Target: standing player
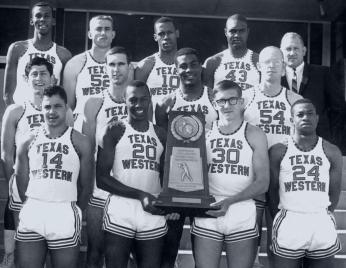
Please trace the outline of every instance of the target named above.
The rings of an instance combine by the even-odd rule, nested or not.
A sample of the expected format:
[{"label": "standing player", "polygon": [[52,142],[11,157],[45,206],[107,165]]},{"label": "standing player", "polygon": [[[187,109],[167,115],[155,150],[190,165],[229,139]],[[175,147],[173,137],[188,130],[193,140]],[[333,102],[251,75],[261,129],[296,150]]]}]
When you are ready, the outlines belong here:
[{"label": "standing player", "polygon": [[71,53],[66,48],[59,46],[52,41],[52,28],[55,24],[55,20],[53,17],[53,8],[46,2],[38,2],[31,8],[31,14],[30,25],[34,26],[34,37],[31,39],[23,41],[18,41],[10,45],[6,58],[6,62],[3,93],[3,96],[6,106],[14,102],[20,104],[22,104],[31,94],[25,90],[27,90],[27,86],[25,82],[25,68],[27,63],[35,57],[42,57],[48,60],[53,66],[54,76],[58,84],[61,77],[63,67],[67,61],[71,58]]},{"label": "standing player", "polygon": [[120,121],[113,121],[108,124],[100,138],[98,149],[96,176],[98,187],[111,193],[107,201],[103,223],[103,228],[105,232],[106,267],[126,267],[132,246],[136,254],[137,263],[140,268],[151,268],[160,267],[161,256],[164,240],[163,236],[168,232],[166,222],[163,216],[151,215],[162,212],[154,207],[153,203],[161,190],[160,181],[162,177],[164,151],[166,132],[150,122],[148,113],[151,100],[149,90],[144,82],[136,80],[127,85],[125,97],[128,114],[128,120]]},{"label": "standing player", "polygon": [[135,73],[135,79],[146,82],[150,90],[153,107],[155,108],[156,104],[161,101],[164,97],[173,92],[180,86],[180,82],[176,67],[174,63],[174,57],[177,50],[177,40],[179,37],[179,32],[172,18],[166,17],[161,17],[154,22],[154,39],[158,44],[159,52],[147,57],[138,63]]},{"label": "standing player", "polygon": [[46,89],[43,94],[42,106],[45,122],[42,128],[39,128],[37,132],[24,140],[17,148],[15,172],[17,176],[18,189],[21,199],[25,202],[20,212],[19,223],[15,237],[17,241],[16,248],[19,267],[43,267],[48,249],[50,251],[53,267],[77,267],[79,252],[79,243],[81,232],[81,209],[85,208],[92,189],[93,157],[91,147],[87,138],[66,124],[66,114],[68,109],[66,93],[62,87],[53,86]]},{"label": "standing player", "polygon": [[14,249],[15,243],[14,239],[15,231],[15,227],[18,222],[18,214],[21,208],[22,203],[18,194],[15,176],[12,177],[15,157],[15,147],[32,131],[41,125],[44,121],[41,109],[42,97],[43,90],[53,82],[53,65],[44,58],[34,57],[26,66],[25,73],[27,84],[26,88],[31,96],[22,105],[14,104],[8,106],[3,117],[1,133],[1,140],[6,142],[1,142],[1,155],[4,165],[5,176],[10,185],[10,190],[9,203],[5,206],[4,229],[4,242],[5,252],[4,259],[0,267],[13,267],[14,263]]},{"label": "standing player", "polygon": [[68,104],[74,111],[76,117],[75,128],[81,130],[83,119],[81,115],[83,114],[85,102],[92,96],[101,96],[103,90],[105,90],[110,84],[108,75],[106,69],[105,56],[106,52],[110,49],[112,41],[115,36],[115,32],[113,29],[113,20],[111,16],[101,15],[92,18],[89,23],[89,29],[88,36],[92,41],[92,45],[91,49],[75,56],[67,63],[64,72],[64,79],[63,83],[68,97]]},{"label": "standing player", "polygon": [[269,180],[269,165],[266,136],[261,129],[246,122],[243,117],[244,109],[244,100],[242,96],[242,90],[239,85],[232,81],[225,80],[216,84],[214,91],[214,106],[219,115],[219,120],[214,122],[212,128],[206,135],[206,139],[209,185],[210,193],[215,197],[217,202],[212,205],[220,206],[219,210],[211,210],[206,213],[217,218],[195,218],[191,231],[195,236],[194,248],[196,267],[218,267],[223,246],[223,242],[226,242],[226,251],[228,267],[251,268],[254,262],[256,254],[258,233],[256,221],[256,208],[253,198],[267,191]]},{"label": "standing player", "polygon": [[[261,73],[261,83],[256,87],[249,89],[244,92],[244,96],[247,101],[246,109],[244,114],[245,120],[252,124],[260,127],[266,134],[269,148],[274,144],[293,133],[293,130],[290,121],[290,108],[292,103],[301,97],[301,96],[281,86],[281,76],[284,74],[285,70],[282,53],[279,48],[270,46],[263,49],[259,56],[258,68]],[[265,196],[257,197],[256,202],[258,218],[257,222],[261,232],[263,214],[265,206]],[[267,226],[270,226],[272,220],[269,216],[266,212]],[[258,249],[259,251],[260,240],[259,238]],[[268,255],[270,259],[270,253],[268,250]],[[270,236],[270,232],[266,233]]]},{"label": "standing player", "polygon": [[[106,67],[111,83],[109,88],[102,92],[101,97],[93,97],[87,100],[84,111],[85,122],[83,124],[83,133],[89,137],[91,144],[95,145],[95,138],[107,124],[111,120],[119,121],[127,117],[127,110],[125,102],[125,91],[128,79],[130,59],[128,53],[124,47],[114,47],[106,53]],[[103,212],[109,193],[98,188],[95,183],[93,194],[89,202],[87,209],[87,223],[88,241],[87,264],[88,268],[98,267],[102,267],[104,251],[104,243],[102,226]]]},{"label": "standing player", "polygon": [[[181,82],[181,84],[179,89],[164,98],[156,107],[155,111],[156,123],[166,129],[168,126],[168,117],[170,111],[189,111],[200,112],[204,114],[207,128],[211,127],[213,121],[217,120],[217,113],[212,104],[212,91],[203,86],[201,78],[202,68],[197,51],[191,48],[183,48],[176,52],[175,61],[176,66]],[[180,220],[169,220],[167,221],[169,228],[165,243],[162,267],[173,267],[177,254],[185,220],[185,215],[181,215]]]},{"label": "standing player", "polygon": [[318,118],[315,107],[309,99],[300,99],[291,106],[292,120],[295,130],[292,137],[288,137],[285,142],[274,145],[270,150],[270,174],[269,205],[274,218],[272,234],[272,246],[274,254],[275,267],[294,268],[299,268],[304,258],[307,266],[312,268],[321,267],[333,267],[333,257],[341,248],[337,235],[333,213],[339,199],[342,175],[342,156],[340,151],[336,146],[317,136],[316,129],[318,122]]},{"label": "standing player", "polygon": [[213,88],[216,83],[225,79],[237,82],[241,86],[243,90],[253,87],[259,83],[259,74],[256,68],[258,60],[258,54],[247,48],[247,42],[249,31],[247,24],[247,20],[244,16],[237,14],[230,16],[227,20],[225,29],[225,35],[227,39],[228,45],[227,49],[207,59],[204,64],[205,70],[203,80],[208,87]]}]

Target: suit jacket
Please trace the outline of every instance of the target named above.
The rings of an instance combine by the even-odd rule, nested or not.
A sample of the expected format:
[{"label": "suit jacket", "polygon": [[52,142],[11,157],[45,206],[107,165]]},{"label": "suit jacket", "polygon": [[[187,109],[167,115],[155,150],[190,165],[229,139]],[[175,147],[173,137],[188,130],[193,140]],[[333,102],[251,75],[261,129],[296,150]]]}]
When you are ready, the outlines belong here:
[{"label": "suit jacket", "polygon": [[[306,98],[310,99],[315,106],[319,117],[319,122],[317,128],[317,134],[322,137],[334,143],[338,143],[335,139],[335,133],[338,133],[343,130],[342,122],[343,120],[343,115],[346,110],[345,98],[343,93],[335,78],[328,67],[308,64],[304,64],[302,81],[299,88],[299,94]],[[286,77],[285,75],[281,81],[283,86],[289,88]]]}]

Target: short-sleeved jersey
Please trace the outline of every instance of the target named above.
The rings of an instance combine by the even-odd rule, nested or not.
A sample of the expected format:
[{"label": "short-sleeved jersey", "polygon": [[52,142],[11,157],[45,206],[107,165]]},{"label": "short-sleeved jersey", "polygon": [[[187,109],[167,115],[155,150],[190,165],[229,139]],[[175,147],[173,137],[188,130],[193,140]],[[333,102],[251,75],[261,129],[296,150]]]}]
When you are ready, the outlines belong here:
[{"label": "short-sleeved jersey", "polygon": [[175,96],[176,96],[175,102],[171,110],[174,111],[181,111],[200,112],[204,114],[206,123],[206,128],[210,129],[212,124],[218,117],[218,115],[211,102],[208,92],[208,88],[204,86],[203,90],[203,94],[198,99],[191,101],[185,100],[183,97],[181,89],[179,89],[175,92]]},{"label": "short-sleeved jersey", "polygon": [[87,100],[91,97],[96,96],[100,96],[105,89],[109,87],[110,83],[109,77],[106,70],[106,62],[98,62],[91,56],[90,51],[86,51],[85,54],[86,59],[84,65],[81,70],[77,77],[77,81],[75,90],[76,98],[76,105],[74,113],[83,113],[85,104]]},{"label": "short-sleeved jersey", "polygon": [[134,129],[127,121],[123,121],[125,126],[124,132],[115,147],[115,154],[113,168],[113,175],[117,180],[126,185],[155,195],[159,194],[161,190],[160,179],[160,158],[164,148],[155,131],[153,124],[149,121],[149,129],[145,132],[140,132]]},{"label": "short-sleeved jersey", "polygon": [[16,126],[15,143],[18,144],[26,137],[32,132],[41,126],[44,122],[44,116],[42,111],[35,108],[31,102],[27,101],[25,101],[23,105],[24,109],[22,114],[19,119]]},{"label": "short-sleeved jersey", "polygon": [[55,77],[58,81],[58,85],[60,82],[60,78],[63,65],[57,53],[57,45],[53,42],[51,47],[45,51],[38,50],[34,45],[32,39],[28,39],[28,45],[27,50],[20,56],[18,60],[17,71],[17,82],[15,91],[13,97],[15,103],[21,104],[31,96],[30,92],[28,92],[29,89],[24,79],[25,75],[25,67],[33,58],[38,57],[42,57],[44,58],[53,65],[53,73]]},{"label": "short-sleeved jersey", "polygon": [[292,126],[290,121],[291,115],[290,111],[291,109],[291,105],[287,98],[287,89],[282,86],[280,93],[274,96],[267,96],[257,87],[254,88],[245,93],[249,93],[249,99],[247,104],[245,108],[244,117],[246,121],[261,128],[265,133],[267,137],[268,143],[268,148],[277,143],[281,141],[292,133]]},{"label": "short-sleeved jersey", "polygon": [[153,106],[155,108],[156,103],[160,102],[166,95],[170,94],[180,87],[180,80],[174,63],[169,65],[164,63],[160,58],[159,53],[156,53],[142,60],[139,65],[146,61],[151,60],[149,61],[154,61],[154,64],[146,82],[150,90]]},{"label": "short-sleeved jersey", "polygon": [[303,151],[298,148],[292,137],[288,137],[286,143],[288,147],[280,165],[279,184],[279,192],[280,198],[279,209],[284,209],[297,212],[321,212],[326,210],[330,204],[329,195],[329,188],[330,178],[329,173],[330,167],[330,163],[323,149],[323,139],[319,137],[317,143],[314,148],[309,151]]},{"label": "short-sleeved jersey", "polygon": [[206,140],[207,162],[208,167],[209,189],[211,194],[218,196],[226,197],[237,194],[242,191],[253,182],[253,177],[252,158],[253,150],[248,142],[246,135],[246,131],[248,124],[245,120],[237,130],[230,134],[224,134],[220,132],[218,125],[218,121],[214,122],[211,130],[206,135]]},{"label": "short-sleeved jersey", "polygon": [[30,145],[28,150],[29,166],[29,184],[26,192],[26,196],[36,199],[49,202],[68,202],[77,201],[77,180],[79,175],[80,165],[80,160],[75,147],[73,144],[72,139],[73,128],[68,127],[64,133],[59,137],[55,138],[48,138],[44,128],[40,128]]},{"label": "short-sleeved jersey", "polygon": [[219,82],[223,80],[230,80],[238,83],[240,87],[244,90],[253,87],[259,83],[259,73],[255,65],[252,60],[254,52],[248,49],[246,53],[243,57],[239,58],[234,57],[231,53],[229,48],[214,56],[217,60],[218,64],[214,74],[214,86]]},{"label": "short-sleeved jersey", "polygon": [[126,119],[128,114],[127,109],[125,102],[119,102],[115,100],[113,98],[108,90],[106,90],[102,92],[102,94],[103,102],[97,114],[96,119],[96,133],[95,137],[98,137],[99,134],[102,130],[107,124],[109,122],[112,120],[116,120],[117,121]]}]

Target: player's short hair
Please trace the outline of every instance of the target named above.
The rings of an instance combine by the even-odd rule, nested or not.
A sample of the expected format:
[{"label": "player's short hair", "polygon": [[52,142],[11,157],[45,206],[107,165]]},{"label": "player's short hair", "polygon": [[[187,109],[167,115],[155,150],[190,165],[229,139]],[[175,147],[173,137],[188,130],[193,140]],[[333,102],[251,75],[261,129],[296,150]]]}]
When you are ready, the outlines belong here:
[{"label": "player's short hair", "polygon": [[174,27],[174,29],[177,29],[175,21],[174,22],[173,18],[169,17],[162,16],[164,17],[161,17],[155,20],[154,25],[154,32],[155,30],[156,24],[161,23],[172,23]]},{"label": "player's short hair", "polygon": [[234,14],[230,16],[229,16],[226,22],[226,25],[228,21],[231,20],[235,20],[243,22],[247,24],[247,18],[244,16],[240,14]]},{"label": "player's short hair", "polygon": [[130,63],[131,61],[131,56],[129,52],[128,52],[126,48],[120,46],[116,46],[111,48],[106,52],[105,56],[106,60],[107,63],[107,58],[109,55],[120,54],[125,54],[127,59],[127,63]]},{"label": "player's short hair", "polygon": [[282,38],[280,44],[280,48],[282,44],[282,42],[283,40],[289,37],[296,39],[297,39],[301,42],[302,46],[304,46],[304,42],[302,36],[295,32],[288,32],[284,34]]},{"label": "player's short hair", "polygon": [[49,2],[43,1],[39,1],[41,2],[38,2],[32,5],[30,11],[31,9],[31,15],[32,17],[32,12],[35,7],[49,7],[51,10],[53,14],[53,7]]},{"label": "player's short hair", "polygon": [[198,51],[195,49],[187,47],[183,48],[182,48],[177,51],[174,57],[174,60],[176,64],[177,62],[177,57],[184,55],[195,55],[198,61],[200,62],[200,59]]},{"label": "player's short hair", "polygon": [[[127,88],[131,87],[140,88],[144,88],[147,92],[150,97],[150,92],[149,88],[145,82],[138,80],[132,80],[132,81],[128,83]],[[127,95],[127,91],[126,89],[126,93]]]},{"label": "player's short hair", "polygon": [[314,105],[310,99],[306,98],[301,98],[303,99],[299,99],[294,102],[291,106],[291,115],[293,115],[294,109],[295,106],[301,104],[311,104],[313,107],[316,113],[317,113],[315,105]]},{"label": "player's short hair", "polygon": [[114,26],[113,28],[113,22],[114,22],[112,17],[109,15],[99,15],[92,17],[89,22],[89,28],[90,30],[90,26],[94,21],[101,20],[107,20],[111,22],[112,28],[113,30]]},{"label": "player's short hair", "polygon": [[53,74],[53,66],[47,59],[40,57],[34,57],[26,64],[25,69],[25,76],[28,77],[31,70],[33,66],[46,66],[47,69],[51,77]]},{"label": "player's short hair", "polygon": [[239,98],[243,97],[242,96],[242,89],[236,82],[228,80],[221,80],[223,81],[219,81],[215,86],[212,93],[213,93],[213,99],[217,93],[229,90],[234,90],[236,91]]},{"label": "player's short hair", "polygon": [[48,87],[43,91],[43,96],[51,97],[55,95],[56,95],[60,96],[61,100],[62,98],[66,105],[67,103],[67,96],[66,92],[63,87],[57,85],[53,85]]}]

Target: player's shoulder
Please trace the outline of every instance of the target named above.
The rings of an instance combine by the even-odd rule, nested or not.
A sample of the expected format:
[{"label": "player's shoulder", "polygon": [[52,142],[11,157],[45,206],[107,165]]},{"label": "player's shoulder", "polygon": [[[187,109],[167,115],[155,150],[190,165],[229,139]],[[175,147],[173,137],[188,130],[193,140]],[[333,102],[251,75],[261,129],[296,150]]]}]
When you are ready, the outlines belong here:
[{"label": "player's shoulder", "polygon": [[15,121],[19,120],[19,119],[23,113],[25,109],[25,106],[20,104],[12,104],[8,106],[5,111],[4,116],[3,115],[4,120],[11,120]]},{"label": "player's shoulder", "polygon": [[93,96],[87,99],[86,103],[85,104],[85,110],[87,110],[96,111],[100,109],[103,103],[104,99],[103,95],[99,96]]},{"label": "player's shoulder", "polygon": [[155,132],[162,144],[165,144],[167,136],[167,134],[166,130],[162,127],[157,125],[153,125]]},{"label": "player's shoulder", "polygon": [[251,144],[255,144],[259,143],[264,144],[262,143],[267,143],[267,139],[265,134],[263,130],[259,127],[245,121],[247,125],[246,126],[246,136],[248,140]]},{"label": "player's shoulder", "polygon": [[205,68],[210,69],[208,68],[213,68],[213,67],[215,68],[220,64],[222,59],[224,55],[224,51],[222,51],[218,53],[209,57],[206,59],[204,64]]},{"label": "player's shoulder", "polygon": [[77,130],[73,128],[72,127],[71,134],[72,144],[73,144],[75,148],[78,153],[89,153],[90,149],[90,142],[87,136],[83,134]]},{"label": "player's shoulder", "polygon": [[287,151],[288,147],[288,138],[291,138],[289,137],[286,139],[285,139],[282,141],[271,146],[269,150],[269,155],[272,160],[279,160],[281,161],[284,157]]},{"label": "player's shoulder", "polygon": [[58,57],[59,57],[63,64],[64,64],[72,58],[72,55],[70,51],[66,48],[62,46],[58,45],[56,45],[56,49]]},{"label": "player's shoulder", "polygon": [[85,52],[78,54],[74,56],[67,62],[66,67],[68,66],[72,68],[75,68],[80,69],[85,65],[87,58],[87,57]]},{"label": "player's shoulder", "polygon": [[155,65],[156,59],[155,54],[153,54],[151,55],[146,57],[140,61],[138,63],[136,69],[138,68],[139,69],[150,69]]},{"label": "player's shoulder", "polygon": [[8,51],[8,55],[11,55],[11,57],[16,57],[18,58],[24,54],[27,50],[29,45],[29,41],[27,40],[23,40],[14,42],[9,46]]},{"label": "player's shoulder", "polygon": [[291,90],[287,90],[289,89],[285,88],[286,92],[287,99],[290,104],[291,105],[297,101],[298,100],[303,98],[302,96],[297,93],[296,93]]},{"label": "player's shoulder", "polygon": [[340,150],[337,146],[330,142],[324,139],[322,139],[322,147],[324,152],[328,159],[334,161],[338,159],[342,158],[342,154]]}]

